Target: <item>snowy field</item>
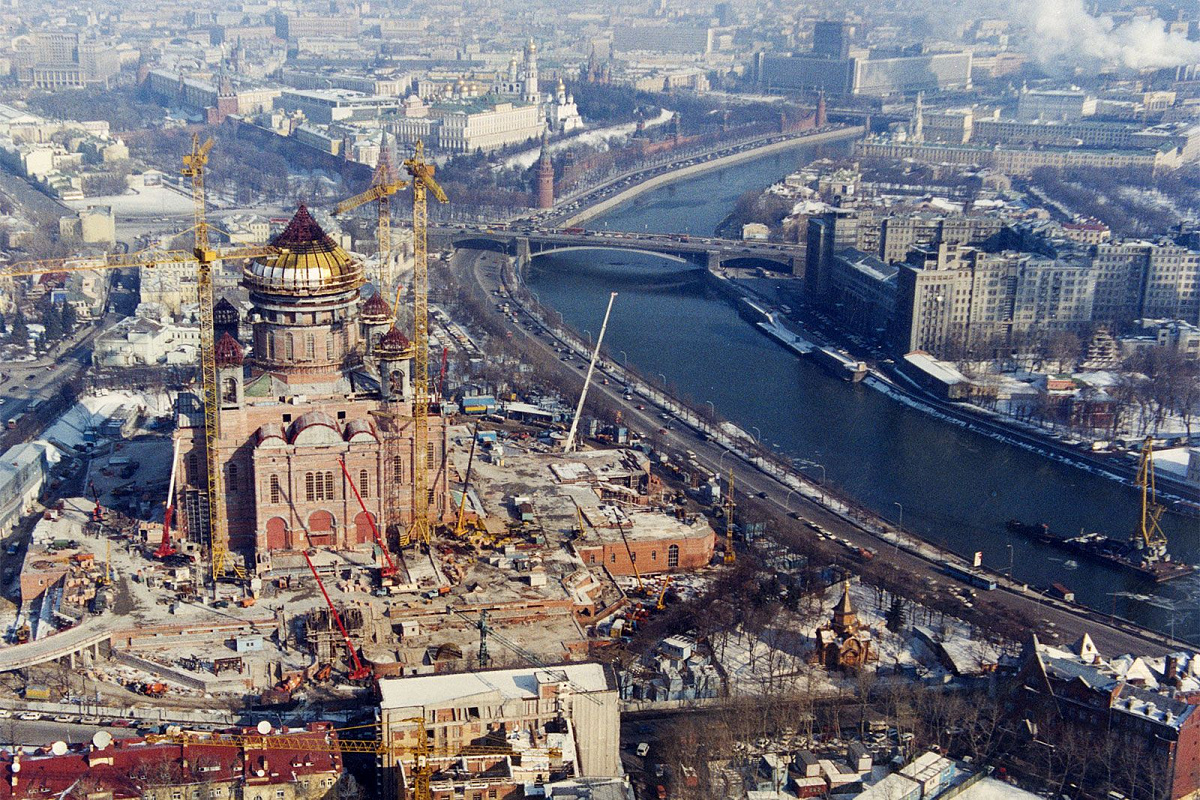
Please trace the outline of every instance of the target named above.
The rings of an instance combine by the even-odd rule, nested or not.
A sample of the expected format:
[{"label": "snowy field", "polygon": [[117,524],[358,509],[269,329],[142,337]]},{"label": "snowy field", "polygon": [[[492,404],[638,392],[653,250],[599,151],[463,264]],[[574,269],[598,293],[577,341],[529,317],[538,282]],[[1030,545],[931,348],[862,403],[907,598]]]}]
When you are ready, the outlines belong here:
[{"label": "snowy field", "polygon": [[161,415],[170,411],[171,403],[167,395],[149,395],[125,391],[111,391],[103,394],[84,396],[61,416],[44,432],[41,438],[68,448],[84,444],[86,431],[98,427],[124,406],[145,406],[150,415]]},{"label": "snowy field", "polygon": [[66,201],[66,205],[74,210],[83,210],[91,206],[103,205],[112,207],[115,216],[154,216],[191,214],[193,210],[193,202],[191,197],[165,185],[129,189],[125,194],[91,197],[80,200]]}]

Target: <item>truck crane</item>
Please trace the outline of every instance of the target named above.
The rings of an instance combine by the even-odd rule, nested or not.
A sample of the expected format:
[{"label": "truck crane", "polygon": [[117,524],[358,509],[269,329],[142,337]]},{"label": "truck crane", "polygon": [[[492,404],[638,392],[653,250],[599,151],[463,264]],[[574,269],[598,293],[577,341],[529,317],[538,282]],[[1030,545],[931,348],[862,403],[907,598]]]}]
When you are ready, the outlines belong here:
[{"label": "truck crane", "polygon": [[462,497],[460,502],[455,530],[455,535],[460,538],[466,537],[465,513],[475,453],[477,444],[479,428],[479,422],[476,422],[472,432],[472,439],[462,491]]},{"label": "truck crane", "polygon": [[342,637],[354,667],[349,673],[348,677],[352,681],[360,681],[371,675],[371,670],[363,664],[339,613],[328,594],[326,588],[309,555],[308,550],[303,550],[303,556],[324,598]]},{"label": "truck crane", "polygon": [[344,459],[339,458],[338,463],[348,484],[353,491],[362,511],[367,517],[371,530],[376,542],[380,548],[383,556],[384,564],[381,568],[381,577],[385,579],[392,578],[397,574],[398,570],[390,555],[387,546],[376,525],[374,517],[367,509],[357,486],[353,480],[346,466]]},{"label": "truck crane", "polygon": [[209,515],[208,545],[213,585],[231,571],[236,578],[245,579],[246,571],[229,558],[228,535],[219,448],[220,417],[215,355],[214,301],[212,275],[214,264],[222,261],[276,255],[280,250],[270,245],[215,248],[209,242],[204,185],[204,176],[213,143],[211,139],[201,143],[198,135],[193,135],[191,152],[184,155],[181,175],[192,182],[194,246],[191,251],[162,250],[154,248],[129,254],[115,254],[93,257],[14,262],[0,267],[0,279],[59,272],[100,271],[128,268],[150,268],[163,264],[196,264],[197,296],[200,315],[200,360],[205,419],[204,434],[207,475],[206,495]]},{"label": "truck crane", "polygon": [[164,559],[175,554],[176,550],[170,539],[170,530],[174,509],[175,488],[179,457],[179,451],[180,439],[174,442],[171,470],[164,514],[162,541],[154,553],[155,558]]}]

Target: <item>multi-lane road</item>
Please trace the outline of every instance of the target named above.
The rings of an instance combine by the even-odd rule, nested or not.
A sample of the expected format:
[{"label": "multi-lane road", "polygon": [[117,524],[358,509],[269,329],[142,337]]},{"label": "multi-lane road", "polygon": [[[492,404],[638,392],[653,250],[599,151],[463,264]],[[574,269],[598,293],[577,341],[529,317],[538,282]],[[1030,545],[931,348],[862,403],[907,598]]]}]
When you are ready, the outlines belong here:
[{"label": "multi-lane road", "polygon": [[[596,379],[589,391],[603,396],[610,405],[620,408],[630,429],[645,432],[657,431],[664,447],[679,452],[691,451],[698,463],[720,475],[733,466],[739,491],[757,496],[784,520],[791,511],[857,546],[877,550],[879,561],[918,580],[944,587],[954,583],[934,561],[902,549],[895,548],[819,504],[801,497],[795,490],[731,453],[727,448],[685,424],[676,424],[664,432],[661,415],[665,411],[641,396],[626,400],[623,380],[605,384]],[[976,604],[988,603],[1029,621],[1030,629],[1045,640],[1069,645],[1088,632],[1099,648],[1108,655],[1127,653],[1157,655],[1169,651],[1163,636],[1154,633],[1115,627],[1083,610],[1075,612],[1036,594],[1003,589],[980,593]],[[518,347],[547,354],[567,372],[579,375],[579,359],[563,362],[554,337],[530,316],[522,316],[516,324],[504,318]],[[458,251],[459,265],[490,294],[501,289],[501,265],[507,263],[507,256],[492,252]]]}]

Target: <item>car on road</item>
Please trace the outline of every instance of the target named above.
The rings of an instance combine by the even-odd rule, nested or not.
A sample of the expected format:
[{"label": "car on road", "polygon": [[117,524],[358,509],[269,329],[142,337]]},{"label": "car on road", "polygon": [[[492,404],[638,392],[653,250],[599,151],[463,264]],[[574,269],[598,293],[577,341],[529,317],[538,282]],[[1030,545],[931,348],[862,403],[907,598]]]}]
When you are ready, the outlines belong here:
[{"label": "car on road", "polygon": [[72,715],[64,713],[62,714],[54,715],[53,721],[57,723],[71,723],[76,721],[76,718]]},{"label": "car on road", "polygon": [[129,719],[118,719],[112,721],[109,723],[111,727],[124,728],[132,727],[133,721]]},{"label": "car on road", "polygon": [[12,714],[11,710],[7,709],[0,708],[0,719],[4,719],[11,718]]},{"label": "car on road", "polygon": [[768,496],[767,492],[763,491],[761,491],[757,493],[757,497],[761,498],[762,499],[766,499]]},{"label": "car on road", "polygon": [[101,719],[97,716],[90,715],[82,718],[82,723],[89,725],[97,725],[101,723]]},{"label": "car on road", "polygon": [[645,410],[645,406],[646,405],[638,403],[640,404],[636,404],[635,408],[639,410]]},{"label": "car on road", "polygon": [[19,719],[25,721],[36,721],[41,719],[41,715],[35,712],[28,711],[19,715]]}]

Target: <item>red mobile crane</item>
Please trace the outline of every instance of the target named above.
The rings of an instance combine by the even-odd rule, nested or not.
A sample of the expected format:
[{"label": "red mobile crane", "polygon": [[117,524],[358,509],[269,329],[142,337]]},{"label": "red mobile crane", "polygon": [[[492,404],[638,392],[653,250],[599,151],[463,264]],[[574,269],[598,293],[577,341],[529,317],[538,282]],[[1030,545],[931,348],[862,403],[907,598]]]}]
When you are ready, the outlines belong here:
[{"label": "red mobile crane", "polygon": [[364,666],[336,608],[332,602],[322,581],[306,549],[303,555],[339,629],[354,666],[348,677],[353,681],[361,680],[371,675],[371,670]]},{"label": "red mobile crane", "polygon": [[161,543],[153,554],[156,558],[163,559],[173,555],[177,552],[170,540],[170,529],[174,508],[174,494],[177,471],[180,440],[176,440],[174,447],[172,464],[164,514],[163,530]]},{"label": "red mobile crane", "polygon": [[376,526],[374,518],[366,508],[358,488],[351,477],[343,459],[339,457],[338,462],[345,478],[352,489],[361,509],[367,516],[373,535],[383,554],[385,565],[381,567],[381,577],[388,578],[395,576],[398,570],[391,558],[390,554],[386,545]]}]

